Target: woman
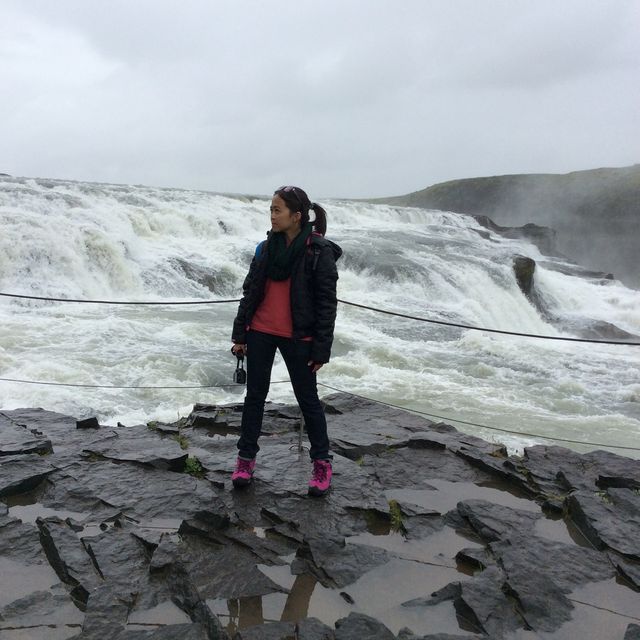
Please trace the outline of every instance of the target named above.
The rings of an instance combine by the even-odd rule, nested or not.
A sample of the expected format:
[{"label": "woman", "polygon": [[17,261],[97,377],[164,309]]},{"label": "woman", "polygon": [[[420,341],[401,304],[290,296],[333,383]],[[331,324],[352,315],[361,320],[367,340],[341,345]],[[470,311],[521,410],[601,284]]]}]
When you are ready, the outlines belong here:
[{"label": "woman", "polygon": [[[323,496],[330,487],[332,472],[325,415],[317,394],[316,373],[330,358],[336,314],[336,282],[338,278],[335,261],[343,254],[338,246],[324,238],[326,230],[326,212],[322,207],[310,201],[306,193],[298,187],[284,186],[275,191],[271,204],[271,229],[266,240],[258,245],[243,287],[243,294],[233,326],[233,353],[247,356],[247,389],[238,444],[239,453],[231,480],[236,488],[246,486],[252,481],[262,424],[264,406],[270,383],[270,377],[276,349],[280,351],[288,370],[296,398],[302,412],[311,446],[310,451],[313,469],[308,491],[310,495]],[[310,209],[316,214],[314,220],[310,220]]]}]

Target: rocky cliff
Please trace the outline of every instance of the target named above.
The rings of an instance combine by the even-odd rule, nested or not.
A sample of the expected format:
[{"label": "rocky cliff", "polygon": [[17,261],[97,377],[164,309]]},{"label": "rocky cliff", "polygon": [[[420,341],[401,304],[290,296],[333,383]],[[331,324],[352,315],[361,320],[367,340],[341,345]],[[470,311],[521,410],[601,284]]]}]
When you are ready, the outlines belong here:
[{"label": "rocky cliff", "polygon": [[520,225],[527,223],[549,226],[557,231],[557,247],[561,253],[585,266],[596,270],[612,272],[627,285],[640,289],[640,261],[637,257],[640,253],[640,164],[619,168],[603,168],[560,175],[552,174],[509,175],[456,180],[438,184],[406,195],[382,199],[375,201],[404,206],[414,206],[447,210],[478,215],[487,215],[499,224]]}]

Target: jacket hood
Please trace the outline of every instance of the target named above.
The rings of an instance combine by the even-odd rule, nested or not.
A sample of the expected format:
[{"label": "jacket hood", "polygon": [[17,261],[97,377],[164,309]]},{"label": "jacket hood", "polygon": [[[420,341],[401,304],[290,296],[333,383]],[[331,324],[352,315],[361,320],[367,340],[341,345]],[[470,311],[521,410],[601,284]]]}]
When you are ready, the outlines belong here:
[{"label": "jacket hood", "polygon": [[334,259],[337,261],[342,255],[343,251],[340,246],[324,237],[319,235],[313,234],[311,237],[311,243],[320,246],[328,246],[331,248],[334,255]]}]

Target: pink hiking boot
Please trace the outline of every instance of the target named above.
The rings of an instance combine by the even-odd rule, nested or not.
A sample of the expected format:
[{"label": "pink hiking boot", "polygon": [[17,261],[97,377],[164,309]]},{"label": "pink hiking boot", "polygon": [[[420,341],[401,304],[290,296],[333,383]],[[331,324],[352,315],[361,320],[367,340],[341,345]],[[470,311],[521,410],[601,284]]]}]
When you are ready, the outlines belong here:
[{"label": "pink hiking boot", "polygon": [[330,460],[313,460],[313,470],[311,479],[309,482],[308,494],[317,497],[322,496],[330,489],[332,474],[332,466]]},{"label": "pink hiking boot", "polygon": [[231,479],[234,487],[245,487],[249,485],[252,480],[256,462],[255,459],[246,459],[238,457],[236,461],[236,467],[232,474]]}]

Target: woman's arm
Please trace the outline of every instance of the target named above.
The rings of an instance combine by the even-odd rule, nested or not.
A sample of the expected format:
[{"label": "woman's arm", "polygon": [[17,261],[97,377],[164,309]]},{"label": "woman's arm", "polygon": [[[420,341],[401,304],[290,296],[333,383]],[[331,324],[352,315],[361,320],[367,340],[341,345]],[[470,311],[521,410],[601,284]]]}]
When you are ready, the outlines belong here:
[{"label": "woman's arm", "polygon": [[251,262],[249,271],[243,283],[243,295],[239,303],[238,310],[233,324],[232,337],[232,341],[237,344],[246,344],[246,329],[248,300],[252,282],[256,271],[257,261],[255,256]]},{"label": "woman's arm", "polygon": [[311,354],[312,363],[320,364],[328,362],[330,358],[337,308],[337,292],[336,292],[338,276],[333,250],[330,246],[322,246],[314,272],[314,283],[315,313],[316,317]]}]

